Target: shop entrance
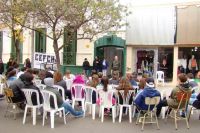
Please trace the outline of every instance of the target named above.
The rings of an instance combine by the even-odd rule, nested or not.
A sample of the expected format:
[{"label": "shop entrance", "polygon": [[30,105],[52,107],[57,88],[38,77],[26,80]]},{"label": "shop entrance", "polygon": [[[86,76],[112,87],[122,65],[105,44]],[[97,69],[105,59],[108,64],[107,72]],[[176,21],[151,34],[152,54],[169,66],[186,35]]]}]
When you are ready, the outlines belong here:
[{"label": "shop entrance", "polygon": [[120,63],[120,72],[123,72],[123,69],[122,69],[124,65],[123,58],[124,60],[124,56],[123,54],[124,50],[123,48],[115,47],[102,47],[97,49],[97,54],[96,54],[100,59],[101,61],[104,57],[109,63],[109,66],[107,72],[108,75],[111,75],[111,66],[115,56],[117,56]]},{"label": "shop entrance", "polygon": [[115,56],[119,56],[118,57],[120,64],[120,71],[122,74],[122,76],[125,72],[125,66],[126,56],[125,58],[126,53],[125,44],[125,40],[121,38],[116,36],[117,35],[107,35],[105,36],[104,36],[95,41],[94,48],[94,57],[97,56],[101,59],[105,58],[109,63],[109,68],[107,70],[107,74],[108,76],[111,75],[111,67],[113,60]]},{"label": "shop entrance", "polygon": [[[200,48],[198,47],[181,47],[180,49],[179,47],[178,60],[178,72],[181,73],[188,73],[192,72],[194,75],[195,77],[197,73],[197,72],[200,68]],[[190,61],[192,57],[193,55],[196,61],[196,67],[195,71],[192,71],[192,69]]]},{"label": "shop entrance", "polygon": [[154,66],[155,62],[154,64],[154,58],[155,54],[154,50],[137,50],[137,66],[136,64],[137,68],[137,72],[147,73],[149,76],[153,76],[154,71],[155,73]]}]

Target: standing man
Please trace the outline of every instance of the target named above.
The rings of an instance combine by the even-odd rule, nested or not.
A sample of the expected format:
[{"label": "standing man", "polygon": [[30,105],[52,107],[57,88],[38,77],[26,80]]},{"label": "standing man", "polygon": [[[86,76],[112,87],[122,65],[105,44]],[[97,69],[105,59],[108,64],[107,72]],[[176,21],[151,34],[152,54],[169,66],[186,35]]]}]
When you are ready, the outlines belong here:
[{"label": "standing man", "polygon": [[192,57],[189,61],[189,68],[191,71],[194,77],[196,76],[195,73],[196,75],[196,70],[198,70],[197,63],[197,62],[194,55],[192,55]]},{"label": "standing man", "polygon": [[186,73],[187,63],[187,59],[185,55],[184,54],[184,58],[179,60],[180,62],[181,69],[181,73]]},{"label": "standing man", "polygon": [[88,58],[85,58],[82,66],[83,66],[84,72],[87,77],[89,76],[90,64],[87,59]]},{"label": "standing man", "polygon": [[115,70],[118,74],[119,76],[120,68],[120,63],[118,59],[118,56],[116,56],[115,55],[114,60],[112,63],[112,67],[111,65],[112,70],[112,74]]},{"label": "standing man", "polygon": [[107,76],[107,69],[109,65],[107,60],[104,58],[102,62],[102,68],[103,76]]},{"label": "standing man", "polygon": [[100,67],[100,61],[98,57],[96,56],[93,62],[93,70],[95,70],[98,74],[99,71],[99,67],[100,69],[99,65]]}]

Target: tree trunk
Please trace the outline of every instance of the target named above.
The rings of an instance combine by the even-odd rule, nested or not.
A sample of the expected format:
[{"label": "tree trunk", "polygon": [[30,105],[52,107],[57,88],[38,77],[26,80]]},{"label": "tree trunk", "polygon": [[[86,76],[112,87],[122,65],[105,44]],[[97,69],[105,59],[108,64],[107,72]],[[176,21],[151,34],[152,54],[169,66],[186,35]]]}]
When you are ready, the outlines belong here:
[{"label": "tree trunk", "polygon": [[59,72],[60,68],[60,57],[58,49],[58,43],[57,39],[54,39],[53,41],[53,45],[56,58],[57,69]]},{"label": "tree trunk", "polygon": [[16,52],[16,58],[17,64],[20,64],[20,54],[19,41],[17,40],[15,40],[15,44]]}]

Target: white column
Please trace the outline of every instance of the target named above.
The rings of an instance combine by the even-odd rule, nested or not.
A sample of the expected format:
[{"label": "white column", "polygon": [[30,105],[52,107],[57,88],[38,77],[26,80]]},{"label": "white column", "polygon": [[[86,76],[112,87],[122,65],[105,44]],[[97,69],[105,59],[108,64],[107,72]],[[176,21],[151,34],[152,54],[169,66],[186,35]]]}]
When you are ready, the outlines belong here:
[{"label": "white column", "polygon": [[178,62],[178,46],[174,46],[174,51],[173,64],[173,85],[176,85],[177,83],[177,76]]},{"label": "white column", "polygon": [[132,63],[133,65],[132,59],[133,61],[133,48],[131,46],[127,46],[127,50],[126,63],[126,73],[132,73],[133,71],[133,66]]}]

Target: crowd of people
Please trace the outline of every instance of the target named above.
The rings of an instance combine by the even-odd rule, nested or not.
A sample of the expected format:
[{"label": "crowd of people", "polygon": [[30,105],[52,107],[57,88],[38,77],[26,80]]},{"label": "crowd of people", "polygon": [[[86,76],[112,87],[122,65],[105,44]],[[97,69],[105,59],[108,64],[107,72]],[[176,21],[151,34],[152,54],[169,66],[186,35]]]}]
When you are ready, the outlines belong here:
[{"label": "crowd of people", "polygon": [[109,65],[112,65],[111,66],[112,73],[114,71],[120,73],[120,61],[118,60],[118,56],[115,56],[113,62],[110,64],[109,63],[106,59],[106,58],[101,59],[97,56],[96,56],[93,62],[93,66],[91,68],[89,61],[88,62],[87,58],[85,58],[82,66],[85,74],[87,75],[85,76],[89,77],[90,74],[90,70],[94,71],[98,73],[98,72],[102,72],[103,77],[104,76],[108,76],[108,73],[107,73]]},{"label": "crowd of people", "polygon": [[[13,102],[20,103],[19,107],[23,109],[26,101],[23,93],[21,89],[24,88],[37,90],[40,95],[40,102],[43,103],[42,95],[40,90],[34,82],[34,80],[39,79],[41,80],[41,83],[47,86],[45,89],[54,93],[55,93],[58,100],[58,107],[64,107],[66,114],[69,113],[77,117],[81,117],[84,113],[82,109],[78,111],[72,108],[71,104],[68,102],[72,99],[72,95],[69,86],[67,86],[66,80],[71,79],[74,84],[81,84],[89,86],[96,88],[101,88],[101,91],[106,92],[112,88],[112,85],[117,85],[116,92],[121,91],[119,90],[124,90],[124,96],[126,97],[130,89],[131,90],[135,90],[135,93],[133,97],[129,102],[131,104],[135,104],[138,110],[147,110],[148,106],[145,103],[145,97],[154,97],[156,96],[161,97],[161,95],[159,91],[156,87],[154,80],[154,78],[146,74],[138,73],[134,72],[126,75],[127,76],[120,76],[116,68],[112,73],[112,77],[110,78],[104,74],[100,71],[96,70],[89,75],[86,71],[87,69],[85,68],[83,73],[75,75],[71,74],[70,70],[66,70],[64,75],[58,71],[53,72],[51,71],[43,70],[31,69],[31,65],[30,60],[26,61],[25,66],[19,69],[17,64],[13,63],[12,58],[7,64],[7,70],[5,74],[7,82],[6,81],[7,86],[13,90],[14,97],[12,98]],[[199,92],[195,92],[194,87],[199,86],[195,81],[192,73],[187,74],[182,73],[178,75],[178,82],[175,88],[173,88],[171,92],[170,97],[163,97],[162,98],[157,106],[157,111],[156,113],[159,117],[162,107],[166,106],[173,107],[177,107],[179,102],[176,96],[177,92],[181,91],[184,92],[190,93],[192,94],[190,99],[189,104],[199,109],[200,107],[200,96]],[[58,85],[63,87],[65,91],[65,96],[69,101],[63,101],[61,94],[57,90],[53,88],[53,85]],[[100,99],[98,99],[96,93],[92,94],[92,102],[100,105]],[[36,104],[36,95],[33,95],[32,98],[33,104]],[[113,97],[112,101],[115,105],[117,100],[120,100],[115,97]],[[183,118],[187,114],[182,114]],[[117,63],[113,66],[119,66]],[[108,114],[111,111],[106,110]],[[134,87],[137,86],[138,90]],[[79,106],[83,106],[80,103]],[[84,63],[87,65],[89,63]],[[123,99],[121,95],[121,99]],[[84,60],[87,61],[87,59]]]}]

